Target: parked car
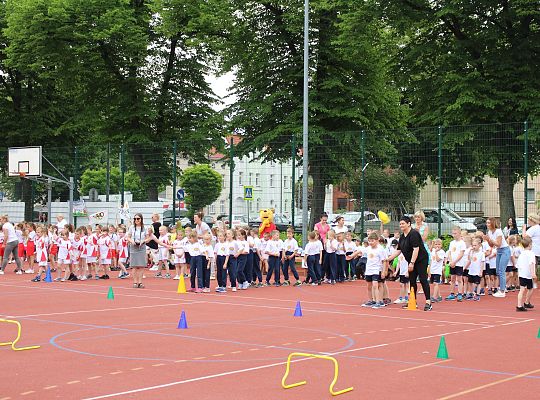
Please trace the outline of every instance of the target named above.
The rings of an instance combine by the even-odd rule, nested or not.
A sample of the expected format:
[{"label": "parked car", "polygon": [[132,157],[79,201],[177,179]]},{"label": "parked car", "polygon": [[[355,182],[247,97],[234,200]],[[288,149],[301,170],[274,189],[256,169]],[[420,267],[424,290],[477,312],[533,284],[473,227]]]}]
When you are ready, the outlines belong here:
[{"label": "parked car", "polygon": [[[185,209],[174,209],[175,221],[180,221],[182,227],[189,227],[193,226],[191,221],[188,217],[188,211]],[[173,209],[168,209],[163,212],[162,224],[169,227],[173,225]]]},{"label": "parked car", "polygon": [[439,216],[438,208],[421,208],[426,218],[425,222],[429,227],[431,233],[438,233],[438,223],[441,222],[441,235],[450,235],[454,226],[458,226],[461,230],[465,230],[469,232],[476,232],[477,228],[473,223],[469,222],[449,208],[443,207],[441,210],[441,215]]},{"label": "parked car", "polygon": [[[274,214],[274,223],[279,231],[287,231],[288,227],[292,225],[291,221],[285,216],[280,214]],[[294,228],[295,232],[300,233],[302,232],[302,227],[301,216],[297,217],[299,218],[295,218],[295,224]],[[249,226],[252,228],[258,228],[261,223],[260,217],[249,220]]]},{"label": "parked car", "polygon": [[[232,217],[232,228],[236,227],[240,225],[244,226],[248,226],[248,221],[249,223],[247,216],[243,215],[233,214]],[[215,219],[220,222],[227,227],[229,227],[229,215],[227,214],[221,214]]]}]

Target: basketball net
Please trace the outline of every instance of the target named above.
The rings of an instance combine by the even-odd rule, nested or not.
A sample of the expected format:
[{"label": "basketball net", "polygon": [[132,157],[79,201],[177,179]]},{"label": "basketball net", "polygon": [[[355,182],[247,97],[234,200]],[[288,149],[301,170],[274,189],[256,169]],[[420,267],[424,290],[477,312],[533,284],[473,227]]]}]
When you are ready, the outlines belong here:
[{"label": "basketball net", "polygon": [[24,179],[26,176],[26,172],[19,172],[19,175],[21,179]]}]

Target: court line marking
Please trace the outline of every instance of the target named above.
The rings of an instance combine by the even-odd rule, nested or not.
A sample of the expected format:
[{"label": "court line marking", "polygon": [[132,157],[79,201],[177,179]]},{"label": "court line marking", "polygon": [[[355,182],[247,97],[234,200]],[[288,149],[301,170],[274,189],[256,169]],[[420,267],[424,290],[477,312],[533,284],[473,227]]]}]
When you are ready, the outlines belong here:
[{"label": "court line marking", "polygon": [[[107,398],[116,397],[174,386],[189,383],[201,381],[220,377],[233,375],[285,365],[287,361],[269,364],[268,364],[247,368],[198,377],[180,381],[151,386],[114,393],[85,398],[84,400],[98,400]],[[332,356],[365,350],[412,342],[418,340],[420,340],[462,333],[462,329],[458,331],[449,332],[431,335],[418,338],[406,339],[390,343],[385,343],[346,350],[330,353],[320,353],[327,355]],[[294,363],[309,360],[309,358],[302,358],[291,361]],[[478,330],[486,328],[494,328],[498,325],[492,325],[487,327],[480,327],[472,330]],[[530,319],[525,321],[516,321],[515,324],[534,321],[534,319]],[[528,373],[533,374],[539,370]]]},{"label": "court line marking", "polygon": [[25,392],[19,394],[22,396],[24,396],[35,393],[35,391],[29,391]]},{"label": "court line marking", "polygon": [[76,381],[71,381],[67,382],[67,386],[68,385],[76,384],[82,382],[79,380],[74,380]]},{"label": "court line marking", "polygon": [[144,367],[135,367],[137,368],[132,368],[131,371],[136,371],[144,369]]},{"label": "court line marking", "polygon": [[435,362],[424,364],[413,367],[408,368],[397,371],[399,372],[405,372],[422,368],[426,367],[443,363],[450,361],[452,360],[448,359],[445,359],[447,360],[443,360]]},{"label": "court line marking", "polygon": [[111,372],[108,374],[113,375],[117,375],[123,373],[123,371],[113,371],[115,372]]},{"label": "court line marking", "polygon": [[499,380],[483,385],[475,387],[443,397],[442,397],[437,400],[447,400],[484,389],[493,386],[500,384],[517,379],[522,378],[535,373],[540,372],[540,369],[530,371],[517,375]]},{"label": "court line marking", "polygon": [[89,377],[88,380],[93,380],[101,378],[103,376],[92,376],[94,377]]},{"label": "court line marking", "polygon": [[[122,293],[121,296],[149,299],[174,300],[181,298],[184,303],[194,304],[201,303],[222,304],[223,296],[220,294],[209,293],[205,294],[206,298],[214,297],[218,301],[197,301],[186,299],[186,297],[162,297],[145,295],[125,294]],[[99,291],[79,290],[63,288],[30,286],[10,284],[4,282],[0,286],[8,286],[27,289],[51,290],[56,291],[62,291],[103,295],[104,291]],[[478,314],[454,312],[432,310],[430,313],[435,314],[442,314],[457,315],[473,317],[481,317],[517,320],[524,320],[525,318],[483,314]],[[302,300],[306,304],[316,304],[332,306],[352,307],[357,308],[359,304],[336,303],[311,301],[307,300]],[[286,299],[269,298],[248,296],[241,296],[241,300],[249,299],[258,300],[267,300],[290,303],[294,301]],[[239,305],[255,307],[283,309],[283,307],[276,307],[234,302],[227,302],[226,305]],[[395,317],[371,314],[365,314],[353,313],[356,315],[405,319],[413,319],[411,318]],[[171,293],[171,291],[158,289],[147,289],[144,293],[153,292],[160,292]],[[131,290],[131,288],[114,286],[114,290]],[[425,320],[432,322],[437,322],[456,323],[451,321],[443,321]],[[80,286],[97,287],[95,285],[83,284],[77,284]],[[389,308],[391,309],[387,309],[391,311],[402,310]],[[323,312],[322,310],[312,310],[310,311]],[[18,282],[14,280],[9,280],[12,282]],[[423,319],[418,320],[423,322]]]},{"label": "court line marking", "polygon": [[43,388],[44,390],[48,390],[53,389],[59,387],[56,385],[51,385],[53,386],[48,386]]}]

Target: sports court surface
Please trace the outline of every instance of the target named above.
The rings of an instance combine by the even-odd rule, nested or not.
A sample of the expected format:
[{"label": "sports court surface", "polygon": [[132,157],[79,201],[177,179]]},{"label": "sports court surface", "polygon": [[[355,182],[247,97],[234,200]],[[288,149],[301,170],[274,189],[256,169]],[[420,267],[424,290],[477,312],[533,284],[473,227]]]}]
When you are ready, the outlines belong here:
[{"label": "sports court surface", "polygon": [[[39,349],[13,352],[9,346],[0,347],[0,399],[96,399],[113,398],[146,399],[177,398],[204,399],[332,399],[328,389],[333,377],[333,364],[327,360],[298,358],[292,363],[288,383],[308,380],[306,385],[285,390],[281,386],[287,357],[292,351],[332,355],[339,361],[339,375],[335,391],[353,386],[354,390],[336,397],[340,399],[467,399],[540,398],[540,349],[538,308],[524,313],[515,313],[516,293],[510,293],[505,300],[486,296],[478,301],[436,303],[432,312],[402,310],[399,304],[375,311],[358,306],[366,297],[365,281],[350,282],[331,286],[269,287],[224,294],[176,294],[176,281],[147,278],[145,289],[133,289],[131,282],[118,280],[53,283],[31,283],[29,275],[18,276],[9,271],[0,280],[0,318],[12,318],[22,322],[22,336],[18,346],[42,345]],[[12,340],[17,333],[14,324],[1,323],[0,342]],[[436,359],[436,354],[442,334],[446,338],[449,360]],[[182,309],[186,312],[188,329],[177,329]],[[302,304],[303,317],[293,317],[297,300]],[[393,299],[398,292],[398,283],[389,283]],[[110,284],[114,288],[115,300],[106,299]],[[443,295],[448,294],[450,286],[443,286]],[[418,305],[423,306],[422,294]]]}]

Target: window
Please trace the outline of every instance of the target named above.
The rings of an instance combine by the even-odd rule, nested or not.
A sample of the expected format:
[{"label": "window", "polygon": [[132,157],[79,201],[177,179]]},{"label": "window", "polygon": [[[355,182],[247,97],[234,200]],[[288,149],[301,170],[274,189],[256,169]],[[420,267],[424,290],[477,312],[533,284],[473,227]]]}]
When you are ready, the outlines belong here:
[{"label": "window", "polygon": [[215,208],[216,210],[215,203],[214,203],[210,205],[209,208],[209,214],[215,214]]},{"label": "window", "polygon": [[226,183],[225,176],[224,174],[221,174],[222,180],[222,188],[224,189],[226,187]]},{"label": "window", "polygon": [[337,208],[340,209],[347,209],[348,202],[347,198],[338,198],[337,201]]},{"label": "window", "polygon": [[243,172],[239,172],[238,175],[238,181],[240,186],[243,186]]},{"label": "window", "polygon": [[286,189],[287,189],[288,179],[288,177],[287,176],[283,176],[283,188]]},{"label": "window", "polygon": [[220,203],[220,214],[224,214],[225,212],[225,200],[221,200]]},{"label": "window", "polygon": [[527,191],[527,202],[530,203],[534,203],[535,201],[535,189],[533,188],[528,188]]},{"label": "window", "polygon": [[250,187],[253,183],[253,173],[249,173],[248,178],[248,184]]},{"label": "window", "polygon": [[216,163],[212,163],[211,166],[211,168],[215,170],[216,168]]},{"label": "window", "polygon": [[288,199],[285,199],[284,202],[284,210],[282,210],[286,213],[288,210]]},{"label": "window", "polygon": [[260,210],[261,208],[261,200],[262,199],[258,198],[256,200],[256,210]]},{"label": "window", "polygon": [[270,187],[274,187],[274,175],[272,174],[270,174],[269,179],[269,185]]},{"label": "window", "polygon": [[270,208],[273,208],[274,206],[274,200],[270,200]]},{"label": "window", "polygon": [[270,167],[275,167],[275,162],[271,161],[270,163]]},{"label": "window", "polygon": [[260,187],[260,175],[261,174],[257,173],[255,175],[255,186]]}]

